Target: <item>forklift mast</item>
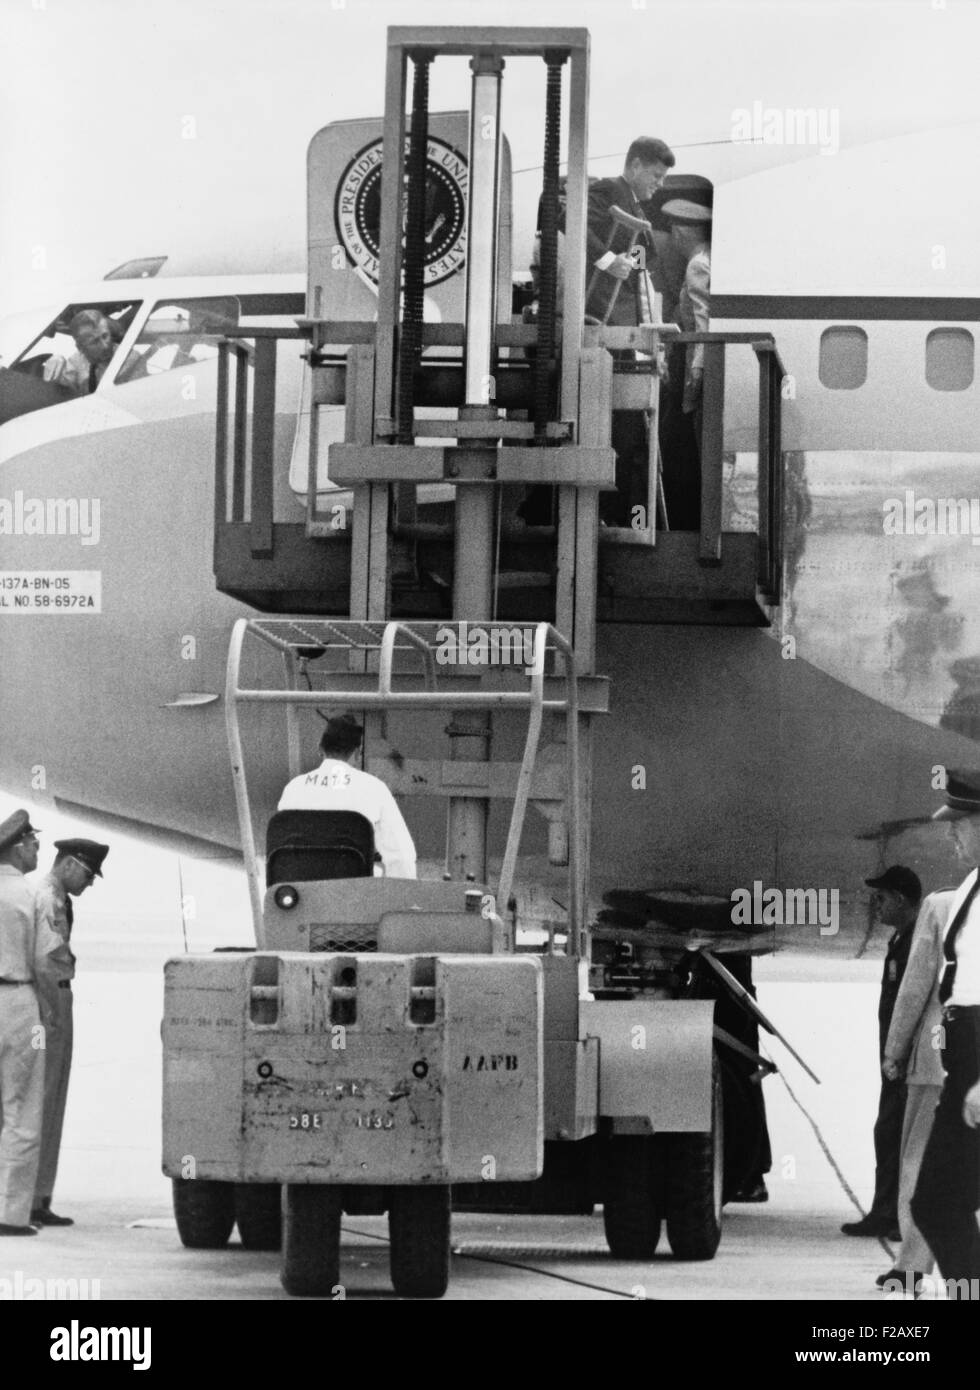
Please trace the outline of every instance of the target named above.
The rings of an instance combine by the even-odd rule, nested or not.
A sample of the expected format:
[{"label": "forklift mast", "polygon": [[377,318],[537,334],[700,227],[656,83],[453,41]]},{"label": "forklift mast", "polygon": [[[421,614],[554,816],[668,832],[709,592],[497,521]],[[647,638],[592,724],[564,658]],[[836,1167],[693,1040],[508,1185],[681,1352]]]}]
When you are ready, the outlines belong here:
[{"label": "forklift mast", "polygon": [[[447,480],[455,485],[452,611],[455,622],[489,626],[495,620],[496,546],[503,484],[557,485],[557,592],[553,627],[571,647],[578,676],[594,677],[598,491],[613,482],[615,458],[610,442],[611,359],[607,351],[584,347],[583,328],[587,193],[588,32],[584,30],[390,29],[388,37],[382,167],[379,282],[374,346],[353,347],[347,359],[347,440],[329,448],[329,477],[340,486],[354,488],[350,618],[377,623],[391,616],[390,529],[414,512],[414,484]],[[471,72],[464,317],[461,327],[423,322],[429,70],[438,57],[469,56]],[[509,287],[497,283],[501,252],[501,88],[509,59],[542,59],[546,104],[539,320],[535,326],[512,323]],[[446,865],[453,877],[487,878],[487,800],[469,796],[449,799]],[[437,421],[416,418],[426,370],[425,348],[446,340],[462,344],[462,393],[444,400],[455,418]],[[450,722],[451,757],[465,763],[486,763],[491,756],[488,716],[459,708]],[[557,316],[559,151],[562,116],[562,73],[569,71],[563,317]],[[531,361],[524,409],[504,411],[497,402],[495,379],[521,349]],[[588,879],[591,712],[584,712],[579,733],[583,775],[579,872],[583,888]],[[329,322],[312,318],[313,360],[337,335]],[[413,73],[410,129],[405,139],[408,65]],[[561,827],[552,830],[552,861],[563,856]],[[311,285],[311,304],[322,302],[323,286]]]}]

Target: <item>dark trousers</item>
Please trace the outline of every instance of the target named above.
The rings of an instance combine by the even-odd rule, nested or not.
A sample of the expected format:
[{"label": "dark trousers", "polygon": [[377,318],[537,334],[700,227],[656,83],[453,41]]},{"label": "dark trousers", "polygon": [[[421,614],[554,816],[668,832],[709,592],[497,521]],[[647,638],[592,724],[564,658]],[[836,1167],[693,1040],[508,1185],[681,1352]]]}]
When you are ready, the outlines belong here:
[{"label": "dark trousers", "polygon": [[[728,1064],[742,1080],[738,1089],[728,1088],[733,1104],[726,1107],[726,1150],[729,1142],[728,1131],[737,1130],[736,1140],[741,1156],[745,1158],[744,1169],[732,1186],[732,1191],[756,1186],[772,1168],[772,1157],[762,1082],[754,1077],[755,1067],[746,1059],[723,1048]],[[759,1026],[757,1020],[737,1003],[727,989],[720,985],[716,977],[712,976],[704,981],[708,992],[716,998],[714,1021],[716,1025],[755,1052],[759,1052]],[[752,959],[750,955],[731,954],[722,958],[726,968],[755,1000],[756,992],[752,978]]]},{"label": "dark trousers", "polygon": [[633,520],[633,507],[643,507],[643,526],[651,526],[652,520],[648,515],[647,477],[648,471],[648,436],[646,420],[642,411],[613,411],[611,430],[611,444],[616,453],[615,477],[616,491],[599,493],[599,512],[601,520],[610,526],[631,527]]},{"label": "dark trousers", "polygon": [[[635,514],[640,516],[636,529],[652,526],[647,493],[648,477],[648,429],[643,411],[616,411],[612,415],[610,444],[615,451],[615,491],[599,492],[599,518],[609,527],[632,528]],[[529,488],[516,513],[527,525],[542,526],[555,524],[556,490],[548,485],[535,485]],[[643,509],[641,514],[633,513],[636,506]]]},{"label": "dark trousers", "polygon": [[700,531],[701,520],[700,406],[696,413],[685,413],[683,409],[684,349],[674,349],[671,355],[670,380],[661,385],[659,435],[664,490],[669,530]]},{"label": "dark trousers", "polygon": [[944,1280],[980,1279],[980,1233],[976,1214],[980,1205],[980,1130],[967,1127],[962,1116],[964,1095],[980,1077],[980,1009],[976,1009],[944,1022],[946,1045],[941,1056],[947,1074],[911,1204],[912,1217],[934,1255]]},{"label": "dark trousers", "polygon": [[883,1079],[880,1092],[878,1113],[874,1128],[874,1144],[876,1164],[874,1195],[870,1215],[897,1225],[897,1205],[900,1163],[901,1140],[906,1096],[906,1084],[904,1079],[894,1080]]}]

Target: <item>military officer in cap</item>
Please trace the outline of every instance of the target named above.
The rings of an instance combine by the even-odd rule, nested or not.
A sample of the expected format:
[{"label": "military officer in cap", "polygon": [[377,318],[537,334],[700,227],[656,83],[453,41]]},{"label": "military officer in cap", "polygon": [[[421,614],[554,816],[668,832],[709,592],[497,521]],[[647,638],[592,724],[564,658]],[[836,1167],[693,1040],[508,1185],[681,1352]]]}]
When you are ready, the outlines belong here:
[{"label": "military officer in cap", "polygon": [[18,810],[0,824],[0,1236],[32,1236],[37,1230],[29,1221],[40,1151],[46,1050],[46,1028],[51,1010],[52,988],[49,957],[62,944],[39,907],[36,890],[24,877],[37,867],[38,833],[25,810]]},{"label": "military officer in cap", "polygon": [[50,958],[57,989],[53,1001],[53,1015],[48,1028],[40,1160],[30,1219],[33,1225],[64,1226],[73,1224],[71,1217],[61,1216],[50,1210],[57,1169],[73,1050],[73,1009],[72,982],[75,972],[75,959],[70,946],[73,917],[72,897],[80,896],[101,873],[109,847],[87,839],[75,838],[55,841],[56,857],[51,870],[38,884],[38,902],[61,942]]},{"label": "military officer in cap", "polygon": [[[664,489],[668,522],[671,529],[700,530],[700,492],[701,403],[704,366],[704,344],[677,345],[671,353],[669,379],[663,393],[661,432]],[[675,198],[663,203],[661,211],[671,224],[671,240],[687,262],[674,320],[683,332],[708,332],[710,325],[710,245],[712,213],[711,208],[687,199]]]},{"label": "military officer in cap", "polygon": [[361,747],[363,730],[351,712],[328,718],[319,743],[323,760],[318,768],[291,780],[282,793],[278,809],[350,810],[364,815],[374,827],[375,849],[380,855],[386,877],[416,878],[416,854],[412,837],[390,790],[383,781],[353,765]]},{"label": "military officer in cap", "polygon": [[[927,1243],[949,1288],[949,1281],[980,1280],[980,1230],[977,1213],[980,1206],[980,892],[980,771],[947,771],[946,803],[932,819],[949,821],[958,855],[973,867],[944,905],[942,973],[938,995],[942,1010],[942,1057],[945,1079],[911,1203],[911,1215]],[[959,1296],[976,1297],[976,1286],[958,1284]]]}]

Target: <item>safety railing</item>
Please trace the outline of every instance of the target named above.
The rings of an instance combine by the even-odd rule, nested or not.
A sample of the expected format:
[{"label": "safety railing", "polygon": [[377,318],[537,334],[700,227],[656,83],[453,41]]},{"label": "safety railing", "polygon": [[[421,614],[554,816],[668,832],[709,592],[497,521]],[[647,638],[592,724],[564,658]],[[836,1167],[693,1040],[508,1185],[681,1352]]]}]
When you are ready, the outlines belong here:
[{"label": "safety railing", "polygon": [[758,514],[757,584],[773,604],[779,601],[782,550],[782,472],[781,414],[783,367],[774,338],[768,334],[731,332],[679,333],[670,342],[704,345],[704,366],[701,426],[701,498],[700,559],[706,564],[721,562],[723,507],[723,476],[725,385],[725,350],[728,345],[747,344],[756,355],[759,370],[757,458]]},{"label": "safety railing", "polygon": [[[225,523],[244,523],[247,515],[250,532],[250,547],[253,558],[270,558],[273,553],[273,518],[277,347],[280,340],[305,338],[306,334],[296,327],[257,327],[226,334],[219,344],[216,414],[215,539]],[[231,365],[232,357],[235,363],[233,388]],[[248,369],[255,369],[250,383]],[[247,427],[251,415],[251,435]]]},{"label": "safety railing", "polygon": [[[229,647],[225,693],[226,724],[234,789],[254,922],[258,933],[261,925],[262,891],[238,711],[243,702],[286,706],[291,772],[295,774],[299,743],[295,717],[298,707],[347,704],[364,711],[432,709],[528,710],[528,726],[497,888],[497,902],[505,909],[510,900],[545,711],[566,715],[566,800],[569,822],[569,928],[573,951],[580,955],[584,938],[585,887],[583,877],[581,787],[579,757],[579,695],[574,652],[570,643],[546,621],[534,624],[532,664],[523,668],[529,686],[523,690],[439,688],[435,654],[447,624],[390,621],[382,625],[348,620],[237,619]],[[320,659],[332,649],[356,656],[362,675],[371,664],[377,664],[377,689],[367,690],[340,684],[326,687],[301,689],[296,686],[298,664]],[[287,687],[283,689],[242,688],[240,681],[243,647],[250,636],[281,654]],[[393,685],[395,651],[409,651],[423,659],[424,690]],[[548,654],[560,672],[564,693],[559,699],[549,694],[546,684]],[[416,670],[401,674],[417,677]]]},{"label": "safety railing", "polygon": [[[613,349],[634,348],[649,355],[649,365],[631,363],[629,370],[653,370],[657,344],[704,345],[704,370],[701,412],[701,515],[699,555],[704,564],[719,564],[722,557],[724,422],[727,348],[736,344],[750,346],[758,361],[758,528],[757,585],[772,605],[779,602],[783,541],[782,512],[782,385],[784,370],[773,335],[755,332],[679,333],[673,325],[634,328],[588,328],[585,334]],[[245,330],[227,336],[219,345],[216,448],[215,526],[248,522],[252,558],[270,558],[273,553],[274,443],[277,341],[316,337],[339,343],[372,343],[376,325],[359,321],[326,325],[310,319],[296,328],[281,327]],[[462,325],[425,325],[423,345],[457,347],[463,342]],[[526,325],[500,325],[497,332],[499,346],[533,346],[537,329]],[[311,364],[318,365],[316,348],[312,349]],[[431,421],[419,428],[436,428]]]}]

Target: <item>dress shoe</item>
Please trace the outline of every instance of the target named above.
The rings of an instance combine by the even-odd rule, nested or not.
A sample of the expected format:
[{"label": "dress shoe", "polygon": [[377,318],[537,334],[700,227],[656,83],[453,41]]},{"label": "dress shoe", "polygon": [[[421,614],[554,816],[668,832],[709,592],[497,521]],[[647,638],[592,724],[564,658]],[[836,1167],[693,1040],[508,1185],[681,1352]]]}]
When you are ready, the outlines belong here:
[{"label": "dress shoe", "polygon": [[0,1223],[0,1236],[34,1236],[39,1233],[33,1225],[24,1225],[24,1226]]},{"label": "dress shoe", "polygon": [[54,1213],[49,1207],[35,1208],[31,1213],[30,1220],[34,1225],[51,1226],[69,1226],[74,1224],[73,1219]]},{"label": "dress shoe", "polygon": [[858,1221],[845,1223],[840,1228],[843,1233],[850,1236],[869,1237],[883,1237],[890,1240],[897,1240],[901,1238],[896,1222],[892,1220],[885,1220],[869,1214]]},{"label": "dress shoe", "polygon": [[727,1201],[735,1203],[763,1203],[769,1201],[769,1195],[764,1180],[760,1179],[755,1182],[748,1183],[734,1193]]}]

